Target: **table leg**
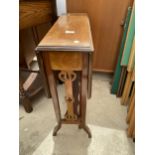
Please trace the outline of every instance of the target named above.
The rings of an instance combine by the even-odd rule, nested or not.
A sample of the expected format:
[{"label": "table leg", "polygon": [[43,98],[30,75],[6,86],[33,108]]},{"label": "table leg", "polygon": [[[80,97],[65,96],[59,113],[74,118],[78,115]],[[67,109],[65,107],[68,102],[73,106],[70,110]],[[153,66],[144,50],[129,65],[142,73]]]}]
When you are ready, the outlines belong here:
[{"label": "table leg", "polygon": [[79,117],[80,116],[79,107],[79,94],[80,92],[79,87],[80,77],[80,73],[78,72],[76,72],[77,77],[73,82],[73,95],[75,100],[74,105],[74,113]]},{"label": "table leg", "polygon": [[89,53],[88,56],[88,89],[87,87],[88,91],[88,99],[90,99],[92,95],[92,61],[93,57],[91,53]]},{"label": "table leg", "polygon": [[89,138],[91,138],[91,134],[90,130],[86,124],[86,109],[87,93],[87,82],[88,78],[87,80],[88,74],[88,68],[87,70],[88,64],[88,55],[84,54],[83,55],[83,67],[82,72],[81,87],[81,95],[80,93],[81,100],[80,98],[81,102],[80,100],[81,104],[80,102],[81,113],[82,111],[81,116],[81,125],[80,123],[79,128],[83,128],[87,133]]},{"label": "table leg", "polygon": [[61,123],[57,124],[54,128],[53,132],[53,136],[56,136],[58,131],[61,127]]},{"label": "table leg", "polygon": [[57,136],[56,135],[58,131],[61,127],[61,116],[60,107],[59,103],[57,90],[56,86],[56,82],[54,76],[54,74],[50,65],[49,60],[48,52],[45,52],[42,54],[43,58],[43,59],[45,63],[45,69],[49,85],[51,94],[52,96],[53,103],[56,116],[57,122],[58,123],[54,129],[53,136]]},{"label": "table leg", "polygon": [[40,72],[42,79],[44,90],[45,94],[47,98],[51,98],[51,95],[50,90],[48,86],[48,82],[45,71],[45,68],[42,56],[41,57],[41,53],[37,52],[36,53],[37,58],[40,71]]}]

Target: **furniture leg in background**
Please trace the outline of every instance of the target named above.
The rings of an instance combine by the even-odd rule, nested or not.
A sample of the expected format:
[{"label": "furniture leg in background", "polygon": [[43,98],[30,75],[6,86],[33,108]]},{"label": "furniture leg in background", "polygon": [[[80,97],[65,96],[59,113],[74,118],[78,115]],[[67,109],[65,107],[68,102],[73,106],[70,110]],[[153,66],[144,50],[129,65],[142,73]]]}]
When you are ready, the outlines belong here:
[{"label": "furniture leg in background", "polygon": [[20,97],[22,104],[24,107],[25,111],[29,113],[33,111],[33,109],[30,101],[26,92],[23,87],[23,83],[21,79],[19,78],[20,79],[19,83],[20,81],[19,85]]}]

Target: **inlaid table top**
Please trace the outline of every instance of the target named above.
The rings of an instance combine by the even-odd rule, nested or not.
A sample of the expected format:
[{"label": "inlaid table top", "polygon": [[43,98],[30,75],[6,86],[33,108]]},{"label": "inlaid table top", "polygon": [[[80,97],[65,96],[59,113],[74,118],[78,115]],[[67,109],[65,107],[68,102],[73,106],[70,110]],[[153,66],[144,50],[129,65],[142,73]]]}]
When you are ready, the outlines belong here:
[{"label": "inlaid table top", "polygon": [[38,51],[71,51],[92,52],[94,49],[92,40],[91,31],[89,20],[87,14],[78,14],[72,13],[74,14],[69,14],[60,16],[56,22],[49,31],[44,37],[41,41],[36,49]]}]

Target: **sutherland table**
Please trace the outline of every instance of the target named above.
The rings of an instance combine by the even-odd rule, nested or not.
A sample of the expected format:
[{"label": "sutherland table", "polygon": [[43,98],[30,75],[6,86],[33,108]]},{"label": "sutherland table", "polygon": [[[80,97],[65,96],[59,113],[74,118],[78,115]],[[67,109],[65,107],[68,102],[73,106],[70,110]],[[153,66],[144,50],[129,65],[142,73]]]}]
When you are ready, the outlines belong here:
[{"label": "sutherland table", "polygon": [[[68,15],[63,15],[59,17],[57,21],[54,25],[45,36],[36,48],[38,59],[43,61],[39,61],[41,70],[44,70],[44,74],[48,82],[48,86],[50,90],[51,96],[52,94],[53,103],[57,121],[57,125],[54,129],[53,135],[56,136],[57,132],[61,127],[61,124],[79,124],[79,128],[83,128],[88,134],[88,137],[91,137],[91,133],[86,123],[86,107],[87,95],[89,99],[91,96],[92,67],[92,54],[94,50],[93,45],[89,20],[86,14],[66,14]],[[60,80],[64,83],[65,93],[65,97],[64,97],[66,105],[66,111],[62,114],[59,103],[57,88],[56,83],[56,79]]]}]

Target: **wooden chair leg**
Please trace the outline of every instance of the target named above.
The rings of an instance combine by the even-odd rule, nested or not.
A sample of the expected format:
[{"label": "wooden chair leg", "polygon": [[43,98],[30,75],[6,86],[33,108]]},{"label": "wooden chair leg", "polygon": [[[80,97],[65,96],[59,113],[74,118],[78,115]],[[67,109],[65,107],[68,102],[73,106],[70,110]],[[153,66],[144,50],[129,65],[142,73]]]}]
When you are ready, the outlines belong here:
[{"label": "wooden chair leg", "polygon": [[25,109],[25,111],[29,113],[33,111],[33,109],[30,102],[29,98],[27,96],[26,92],[23,87],[23,80],[22,82],[21,78],[19,78],[19,85],[20,97],[23,105]]},{"label": "wooden chair leg", "polygon": [[30,101],[28,97],[24,97],[22,100],[22,103],[26,112],[29,113],[33,111],[33,109],[31,105]]},{"label": "wooden chair leg", "polygon": [[26,94],[26,91],[25,93],[23,86],[22,88],[22,84],[20,81],[20,96],[21,100],[26,112],[29,113],[33,111],[33,109],[31,105],[30,101]]}]

